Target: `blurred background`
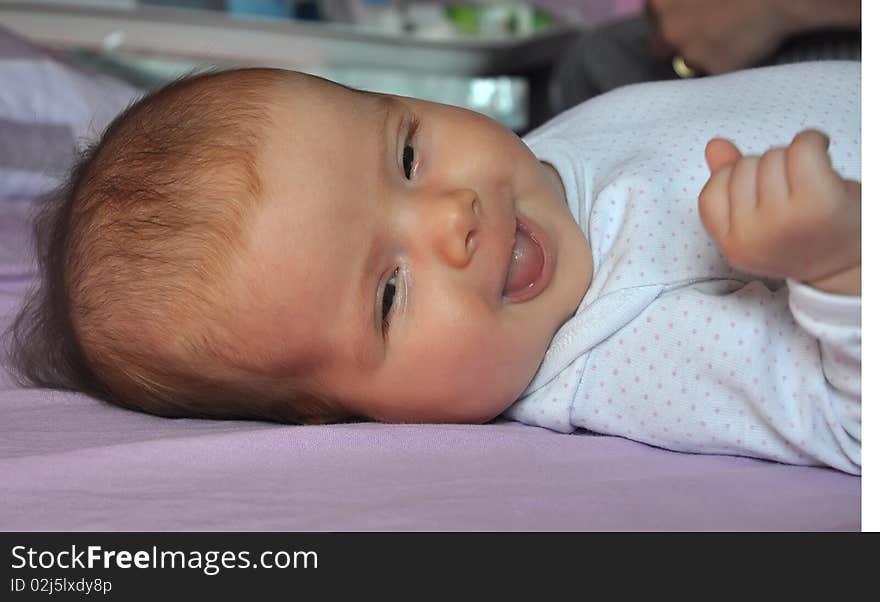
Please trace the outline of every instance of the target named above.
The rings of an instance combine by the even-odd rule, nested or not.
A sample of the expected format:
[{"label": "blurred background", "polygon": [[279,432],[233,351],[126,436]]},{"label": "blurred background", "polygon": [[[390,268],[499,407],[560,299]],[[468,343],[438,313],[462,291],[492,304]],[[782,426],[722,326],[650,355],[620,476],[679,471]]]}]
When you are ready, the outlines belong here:
[{"label": "blurred background", "polygon": [[52,49],[67,62],[148,89],[202,69],[253,66],[281,67],[312,73],[355,88],[416,97],[481,111],[522,135],[562,111],[593,96],[630,83],[720,73],[748,67],[806,60],[861,58],[861,3],[857,0],[747,0],[339,0],[0,0],[0,24],[22,37]]},{"label": "blurred background", "polygon": [[357,88],[418,97],[481,111],[522,134],[545,120],[557,110],[549,106],[548,86],[555,62],[582,32],[642,11],[643,0],[474,0],[463,2],[444,0],[43,0],[18,1],[0,0],[0,24],[29,39],[57,50],[69,62],[123,79],[140,88],[149,89],[185,74],[211,67],[271,66],[302,70]]}]

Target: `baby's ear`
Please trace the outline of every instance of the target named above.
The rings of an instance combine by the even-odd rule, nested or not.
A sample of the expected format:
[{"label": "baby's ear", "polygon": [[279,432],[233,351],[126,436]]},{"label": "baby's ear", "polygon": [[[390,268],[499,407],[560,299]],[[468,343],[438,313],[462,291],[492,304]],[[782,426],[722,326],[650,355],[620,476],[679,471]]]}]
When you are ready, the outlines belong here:
[{"label": "baby's ear", "polygon": [[714,173],[723,167],[739,160],[742,156],[736,146],[729,140],[722,138],[713,138],[707,145],[705,151],[705,155],[708,166],[711,172]]}]

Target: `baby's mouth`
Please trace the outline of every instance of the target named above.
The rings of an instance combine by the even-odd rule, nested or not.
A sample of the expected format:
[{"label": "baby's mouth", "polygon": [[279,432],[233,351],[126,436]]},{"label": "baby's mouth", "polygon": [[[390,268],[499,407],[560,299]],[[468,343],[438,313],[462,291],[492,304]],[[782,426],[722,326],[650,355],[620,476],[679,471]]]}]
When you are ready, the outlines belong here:
[{"label": "baby's mouth", "polygon": [[538,296],[547,286],[552,276],[554,264],[552,255],[547,251],[547,238],[545,233],[534,223],[522,217],[517,217],[515,237],[502,294],[505,300],[512,302],[523,302]]}]

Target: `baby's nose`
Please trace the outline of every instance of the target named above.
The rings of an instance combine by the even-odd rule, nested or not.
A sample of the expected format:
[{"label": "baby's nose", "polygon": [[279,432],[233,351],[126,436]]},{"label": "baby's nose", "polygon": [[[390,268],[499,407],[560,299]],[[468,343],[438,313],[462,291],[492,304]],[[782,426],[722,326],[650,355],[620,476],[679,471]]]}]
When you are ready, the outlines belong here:
[{"label": "baby's nose", "polygon": [[477,193],[470,189],[458,189],[442,195],[432,203],[431,227],[437,250],[446,262],[455,267],[464,267],[469,263],[476,249],[479,219],[481,207]]}]

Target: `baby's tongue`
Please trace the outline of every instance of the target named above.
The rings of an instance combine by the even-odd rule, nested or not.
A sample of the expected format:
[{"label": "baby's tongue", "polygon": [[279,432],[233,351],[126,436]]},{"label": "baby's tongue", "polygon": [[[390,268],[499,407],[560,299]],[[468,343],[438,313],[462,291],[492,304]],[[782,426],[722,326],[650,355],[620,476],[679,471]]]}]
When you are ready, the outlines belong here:
[{"label": "baby's tongue", "polygon": [[516,232],[515,244],[512,253],[512,257],[502,295],[508,296],[520,292],[536,281],[540,275],[544,264],[544,258],[542,250],[535,240],[518,226]]}]

